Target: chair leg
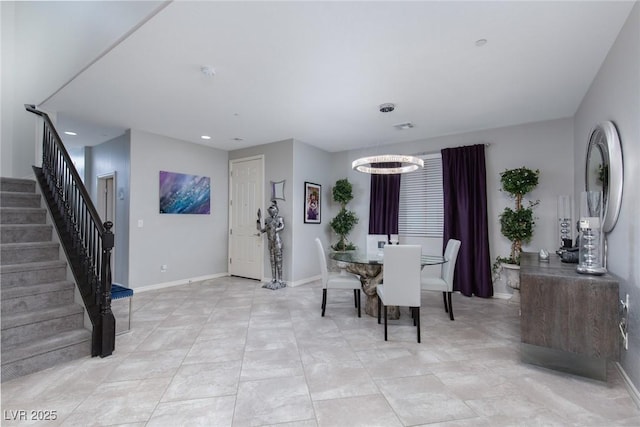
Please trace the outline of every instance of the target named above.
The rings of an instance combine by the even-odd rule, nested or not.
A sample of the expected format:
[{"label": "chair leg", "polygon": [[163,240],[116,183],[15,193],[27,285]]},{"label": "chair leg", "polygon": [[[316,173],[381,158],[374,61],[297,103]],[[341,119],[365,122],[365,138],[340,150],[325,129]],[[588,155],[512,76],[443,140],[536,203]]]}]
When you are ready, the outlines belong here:
[{"label": "chair leg", "polygon": [[357,291],[359,290],[355,289],[353,290],[354,292],[354,300],[355,308],[359,307],[358,306],[357,295]]},{"label": "chair leg", "polygon": [[322,308],[322,312],[321,316],[324,317],[325,313],[327,296],[327,289],[325,288],[323,289]]},{"label": "chair leg", "polygon": [[420,321],[420,307],[416,307],[414,308],[415,312],[415,319],[414,323],[416,323],[417,329],[417,342],[420,343],[421,343]]},{"label": "chair leg", "polygon": [[387,307],[385,304],[384,309],[384,336],[386,342],[387,340]]},{"label": "chair leg", "polygon": [[378,295],[377,300],[378,304],[377,305],[378,323],[379,325],[381,322],[381,300],[379,296]]},{"label": "chair leg", "polygon": [[447,297],[446,292],[442,292],[443,296],[444,306],[445,312],[448,312]]},{"label": "chair leg", "polygon": [[447,295],[449,311],[450,318],[453,322],[454,318],[452,306],[452,292],[448,292]]},{"label": "chair leg", "polygon": [[359,288],[357,291],[357,302],[358,316],[360,319],[361,315],[361,293]]}]

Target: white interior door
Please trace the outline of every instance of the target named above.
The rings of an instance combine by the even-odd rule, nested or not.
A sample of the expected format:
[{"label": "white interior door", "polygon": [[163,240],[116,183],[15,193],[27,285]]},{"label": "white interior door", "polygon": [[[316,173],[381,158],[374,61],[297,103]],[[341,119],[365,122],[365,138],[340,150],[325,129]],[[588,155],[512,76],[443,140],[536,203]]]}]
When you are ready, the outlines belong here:
[{"label": "white interior door", "polygon": [[264,198],[263,192],[264,186],[264,160],[262,156],[253,158],[234,160],[230,162],[230,192],[229,271],[232,275],[261,280],[263,276],[263,239],[256,227],[257,213],[258,209],[264,210],[262,205]]}]

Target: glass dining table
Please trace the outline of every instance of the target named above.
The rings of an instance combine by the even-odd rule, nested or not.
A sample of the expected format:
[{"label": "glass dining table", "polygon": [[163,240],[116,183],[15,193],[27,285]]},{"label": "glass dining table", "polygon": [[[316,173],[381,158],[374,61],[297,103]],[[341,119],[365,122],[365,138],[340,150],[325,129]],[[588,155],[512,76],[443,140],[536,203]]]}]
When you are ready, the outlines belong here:
[{"label": "glass dining table", "polygon": [[[362,289],[366,296],[365,303],[364,312],[370,316],[377,317],[377,310],[378,302],[376,290],[376,286],[382,282],[382,277],[383,257],[381,253],[370,253],[356,250],[357,251],[331,252],[328,257],[337,262],[339,267],[351,273],[356,274],[361,278]],[[422,255],[421,260],[422,267],[430,265],[438,265],[447,262],[443,256],[439,255]],[[399,307],[388,307],[388,319],[398,319],[400,316]]]}]

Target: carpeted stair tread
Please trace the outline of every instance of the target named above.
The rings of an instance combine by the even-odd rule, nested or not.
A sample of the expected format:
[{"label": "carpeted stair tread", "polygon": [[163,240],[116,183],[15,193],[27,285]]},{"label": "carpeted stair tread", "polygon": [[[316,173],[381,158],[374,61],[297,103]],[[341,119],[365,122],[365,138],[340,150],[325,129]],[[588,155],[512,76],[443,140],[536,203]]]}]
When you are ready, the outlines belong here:
[{"label": "carpeted stair tread", "polygon": [[60,246],[57,242],[50,241],[46,242],[32,242],[10,243],[4,243],[1,248],[0,253],[0,263],[4,265],[20,264],[36,262],[59,260],[59,250]]},{"label": "carpeted stair tread", "polygon": [[16,249],[34,247],[34,248],[39,247],[57,247],[59,244],[56,242],[44,241],[39,242],[27,242],[7,243],[3,244],[1,248],[12,249]]},{"label": "carpeted stair tread", "polygon": [[21,264],[0,265],[0,284],[2,288],[6,288],[18,286],[24,286],[47,283],[58,281],[63,281],[67,279],[67,264],[63,260],[54,261],[32,262]]},{"label": "carpeted stair tread", "polygon": [[0,191],[0,202],[2,206],[9,207],[40,207],[41,196],[39,194],[23,192],[12,192]]},{"label": "carpeted stair tread", "polygon": [[12,224],[46,224],[46,208],[14,207],[8,207],[2,206],[0,209],[0,218],[3,224],[7,225]]},{"label": "carpeted stair tread", "polygon": [[91,332],[85,329],[76,329],[59,333],[54,336],[45,338],[22,344],[14,348],[3,348],[2,353],[2,365],[8,364],[29,357],[49,352],[83,342],[87,341],[91,339]]},{"label": "carpeted stair tread", "polygon": [[10,229],[23,230],[34,227],[38,228],[53,227],[49,224],[3,224],[1,225],[0,226],[4,229]]},{"label": "carpeted stair tread", "polygon": [[56,261],[32,262],[33,263],[16,264],[4,265],[0,266],[0,274],[35,270],[42,270],[59,267],[66,267],[66,262],[58,260]]},{"label": "carpeted stair tread", "polygon": [[2,177],[0,180],[0,191],[5,192],[28,192],[32,193],[35,192],[35,180],[31,179],[18,178]]},{"label": "carpeted stair tread", "polygon": [[64,306],[37,310],[5,315],[3,312],[1,330],[5,330],[17,327],[31,324],[43,321],[47,321],[52,319],[65,317],[83,313],[83,307],[77,304],[73,303]]},{"label": "carpeted stair tread", "polygon": [[67,281],[56,281],[56,282],[22,286],[18,287],[0,288],[1,299],[5,300],[47,293],[51,293],[74,288],[74,283]]},{"label": "carpeted stair tread", "polygon": [[26,242],[51,241],[52,236],[53,226],[45,223],[46,224],[4,224],[0,225],[0,240],[2,244]]}]

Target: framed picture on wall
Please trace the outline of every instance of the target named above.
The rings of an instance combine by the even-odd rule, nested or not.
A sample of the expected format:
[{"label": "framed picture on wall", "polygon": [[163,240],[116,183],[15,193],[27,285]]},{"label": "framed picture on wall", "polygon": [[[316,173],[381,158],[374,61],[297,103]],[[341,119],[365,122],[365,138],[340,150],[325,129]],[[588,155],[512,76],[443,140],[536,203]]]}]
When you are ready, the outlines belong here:
[{"label": "framed picture on wall", "polygon": [[159,171],[159,214],[210,214],[210,177],[184,174],[164,171]]},{"label": "framed picture on wall", "polygon": [[304,187],[304,223],[310,223],[321,224],[321,185],[308,182],[305,182]]}]

